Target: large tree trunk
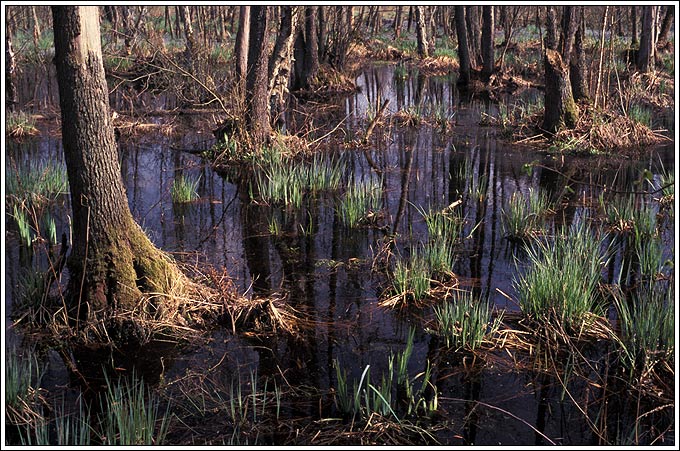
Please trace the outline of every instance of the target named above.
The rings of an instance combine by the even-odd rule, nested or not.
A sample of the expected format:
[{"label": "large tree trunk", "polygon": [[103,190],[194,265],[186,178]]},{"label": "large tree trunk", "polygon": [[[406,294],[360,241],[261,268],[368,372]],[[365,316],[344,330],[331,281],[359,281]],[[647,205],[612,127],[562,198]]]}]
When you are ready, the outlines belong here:
[{"label": "large tree trunk", "polygon": [[246,89],[246,128],[255,147],[268,141],[271,130],[269,121],[268,88],[268,70],[267,37],[269,9],[267,6],[251,6],[251,17],[247,68]]},{"label": "large tree trunk", "polygon": [[633,5],[629,8],[631,8],[631,47],[635,47],[638,43],[638,39],[637,22],[638,22],[637,15],[637,7]]},{"label": "large tree trunk", "polygon": [[481,39],[481,35],[478,17],[478,6],[466,6],[466,13],[465,18],[467,27],[468,47],[471,63],[472,64],[473,62],[475,67],[479,67],[482,63],[481,50],[480,51]]},{"label": "large tree trunk", "polygon": [[483,61],[482,76],[483,80],[488,81],[493,73],[494,71],[494,6],[483,6],[483,16],[482,39],[482,57]]},{"label": "large tree trunk", "polygon": [[416,6],[415,9],[416,29],[417,33],[417,48],[418,54],[420,58],[428,58],[428,48],[426,27],[425,20],[425,13],[424,6]]},{"label": "large tree trunk", "polygon": [[560,44],[560,50],[563,61],[567,62],[571,61],[571,56],[577,25],[575,18],[575,12],[576,6],[563,6],[563,12],[561,21]]},{"label": "large tree trunk", "polygon": [[[70,271],[69,290],[69,308],[80,318],[96,318],[100,312],[116,309],[132,310],[138,308],[143,293],[167,293],[179,276],[176,268],[165,255],[154,246],[133,219],[129,209],[121,174],[108,101],[108,90],[105,78],[101,51],[98,8],[86,6],[53,6],[52,10],[54,27],[55,57],[60,98],[63,147],[71,193],[73,216],[73,235],[72,252],[68,263]],[[151,309],[150,299],[142,308]]]},{"label": "large tree trunk", "polygon": [[398,5],[397,7],[393,24],[394,36],[395,40],[400,38],[402,25],[402,13],[403,7],[402,5]]},{"label": "large tree trunk", "polygon": [[640,72],[644,72],[653,71],[655,67],[655,48],[656,50],[655,39],[656,35],[655,31],[655,27],[657,11],[657,6],[643,6],[642,25],[640,40],[640,47],[637,60],[637,67]]},{"label": "large tree trunk", "polygon": [[570,61],[570,79],[574,101],[585,100],[589,98],[588,86],[585,72],[586,68],[585,55],[583,47],[583,39],[585,31],[585,12],[583,6],[579,6],[576,19],[578,24],[575,37],[573,50]]},{"label": "large tree trunk", "polygon": [[236,81],[241,88],[245,84],[248,58],[248,47],[250,27],[250,6],[240,6],[239,13],[238,31],[236,37],[235,59],[236,61]]},{"label": "large tree trunk", "polygon": [[458,41],[459,73],[458,84],[465,86],[469,85],[470,77],[470,58],[467,39],[467,33],[465,15],[465,6],[455,6],[455,13],[456,29]]},{"label": "large tree trunk", "polygon": [[574,102],[569,79],[569,73],[567,65],[563,62],[559,52],[547,48],[544,59],[546,84],[545,87],[545,113],[542,128],[550,133],[554,133],[565,127],[569,128],[573,128],[578,120],[578,108]]}]

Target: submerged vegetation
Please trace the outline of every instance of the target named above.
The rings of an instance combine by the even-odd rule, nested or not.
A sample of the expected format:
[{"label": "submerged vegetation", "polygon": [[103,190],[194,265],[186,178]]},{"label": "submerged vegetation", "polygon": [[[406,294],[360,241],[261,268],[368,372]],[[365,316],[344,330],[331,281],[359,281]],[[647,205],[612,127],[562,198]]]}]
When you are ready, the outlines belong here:
[{"label": "submerged vegetation", "polygon": [[[674,149],[656,147],[671,143],[674,135],[674,35],[664,34],[666,18],[673,22],[673,6],[486,5],[242,6],[235,5],[107,6],[99,8],[103,57],[119,166],[124,184],[121,196],[149,242],[171,251],[129,264],[125,285],[113,273],[128,236],[115,234],[117,245],[101,263],[91,256],[102,243],[90,237],[101,226],[89,213],[97,199],[70,195],[87,162],[63,164],[51,62],[55,57],[49,7],[8,6],[7,94],[5,179],[7,307],[5,386],[5,445],[99,446],[292,445],[296,446],[530,444],[675,445],[675,394]],[[557,47],[572,75],[583,69],[584,94],[566,72],[575,107],[552,128],[546,118],[556,104],[547,54]],[[72,275],[79,267],[104,269],[94,289]],[[658,33],[659,44],[645,62],[645,34]],[[250,39],[237,46],[245,13],[249,15]],[[130,308],[119,305],[126,291],[140,293]],[[74,233],[76,221],[86,222],[85,234]],[[163,272],[167,258],[178,270]],[[87,212],[76,219],[75,205]]]}]

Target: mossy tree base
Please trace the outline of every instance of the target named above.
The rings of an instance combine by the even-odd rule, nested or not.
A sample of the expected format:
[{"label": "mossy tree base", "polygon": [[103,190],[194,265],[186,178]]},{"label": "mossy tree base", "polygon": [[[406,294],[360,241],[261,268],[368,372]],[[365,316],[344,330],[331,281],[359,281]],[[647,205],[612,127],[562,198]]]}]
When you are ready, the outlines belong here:
[{"label": "mossy tree base", "polygon": [[546,49],[545,58],[545,111],[544,120],[542,126],[543,130],[553,134],[564,128],[571,129],[575,127],[579,116],[579,110],[573,98],[570,81],[568,67],[563,61],[559,53],[550,49]]}]

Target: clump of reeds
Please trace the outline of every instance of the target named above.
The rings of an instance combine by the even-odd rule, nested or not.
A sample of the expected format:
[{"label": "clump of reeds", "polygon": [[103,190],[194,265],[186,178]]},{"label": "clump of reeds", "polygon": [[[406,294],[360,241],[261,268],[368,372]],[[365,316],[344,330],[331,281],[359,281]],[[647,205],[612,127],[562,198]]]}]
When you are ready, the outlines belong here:
[{"label": "clump of reeds", "polygon": [[513,284],[518,293],[520,306],[524,314],[537,321],[553,322],[567,331],[578,330],[591,319],[592,315],[602,315],[603,305],[600,289],[601,271],[606,262],[601,252],[601,240],[580,221],[577,225],[561,230],[552,241],[547,238],[532,241],[526,248],[528,267],[524,273],[514,278]]},{"label": "clump of reeds", "polygon": [[351,228],[356,227],[376,214],[382,208],[381,201],[381,187],[378,181],[370,181],[350,182],[344,195],[338,207],[338,213],[344,225]]},{"label": "clump of reeds", "polygon": [[[426,297],[430,289],[430,273],[428,263],[422,255],[416,250],[412,248],[411,255],[408,259],[397,259],[394,266],[391,277],[394,300],[400,300],[406,304],[413,302],[417,303]],[[385,301],[384,305],[391,305],[392,303]]]},{"label": "clump of reeds", "polygon": [[20,139],[39,134],[39,131],[36,126],[36,121],[32,116],[24,112],[20,111],[18,112],[9,112],[6,119],[6,132],[9,137],[16,139]]},{"label": "clump of reeds", "polygon": [[487,302],[477,299],[471,292],[455,290],[452,299],[434,307],[435,319],[433,333],[443,338],[447,348],[456,351],[464,349],[473,351],[480,346],[488,336],[495,334],[501,325],[503,314],[499,314],[496,318],[492,318],[492,311]]},{"label": "clump of reeds", "polygon": [[371,376],[370,365],[366,365],[358,382],[354,380],[350,386],[348,379],[347,369],[342,367],[337,359],[334,362],[337,385],[335,392],[335,405],[339,412],[346,417],[364,422],[369,421],[376,416],[393,419],[398,423],[407,418],[413,417],[428,416],[437,410],[438,406],[437,391],[431,380],[431,368],[428,361],[424,372],[413,378],[409,377],[408,370],[408,363],[412,354],[415,329],[411,328],[404,350],[397,354],[389,353],[387,373],[382,374],[379,382],[373,380]]},{"label": "clump of reeds", "polygon": [[160,409],[160,403],[155,394],[149,393],[142,379],[134,380],[134,374],[132,381],[122,381],[114,382],[107,379],[107,393],[101,404],[102,443],[109,445],[124,446],[134,445],[139,446],[162,445],[167,434],[170,420],[169,408],[164,413]]},{"label": "clump of reeds", "polygon": [[266,203],[275,204],[281,204],[298,208],[302,205],[303,197],[309,194],[313,195],[324,191],[334,191],[339,188],[343,173],[341,161],[324,154],[315,154],[311,161],[297,160],[285,156],[279,151],[273,150],[264,154],[256,172],[254,186],[251,190],[251,197],[257,197]]},{"label": "clump of reeds", "polygon": [[174,179],[171,189],[171,195],[173,203],[181,204],[195,201],[199,196],[197,190],[198,185],[200,181],[200,177],[194,179],[184,175],[180,175]]},{"label": "clump of reeds", "polygon": [[57,164],[36,162],[13,163],[8,166],[5,182],[6,194],[10,202],[14,204],[33,205],[40,205],[53,200],[58,196],[69,192],[68,181],[65,166]]},{"label": "clump of reeds", "polygon": [[41,407],[42,401],[39,389],[43,373],[35,353],[31,348],[20,354],[15,346],[8,346],[5,358],[5,374],[4,385],[6,414],[6,422],[10,424],[30,427],[42,420],[42,411]]},{"label": "clump of reeds", "polygon": [[621,361],[631,376],[643,377],[652,373],[657,365],[666,363],[673,367],[674,344],[675,335],[674,312],[674,291],[672,286],[651,282],[645,282],[633,292],[629,300],[621,295],[615,297],[615,303],[617,310],[620,329]]},{"label": "clump of reeds", "polygon": [[525,240],[531,237],[545,233],[545,217],[552,212],[552,206],[547,196],[543,191],[530,188],[528,198],[519,192],[513,193],[506,206],[502,211],[504,233],[507,238],[515,240]]}]

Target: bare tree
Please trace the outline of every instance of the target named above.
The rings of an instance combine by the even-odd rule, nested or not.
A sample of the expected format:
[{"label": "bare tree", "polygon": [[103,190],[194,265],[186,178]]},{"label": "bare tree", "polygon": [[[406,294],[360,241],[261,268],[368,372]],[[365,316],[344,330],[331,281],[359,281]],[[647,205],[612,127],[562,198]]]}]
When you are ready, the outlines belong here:
[{"label": "bare tree", "polygon": [[248,46],[250,27],[250,6],[240,6],[239,15],[238,29],[236,37],[235,60],[236,60],[236,80],[239,86],[243,86],[245,83],[248,58]]},{"label": "bare tree", "polygon": [[246,89],[246,128],[254,145],[259,145],[269,140],[271,129],[269,120],[268,75],[267,34],[269,18],[269,6],[251,6],[251,13],[247,66]]},{"label": "bare tree", "polygon": [[655,64],[655,55],[656,45],[655,40],[656,38],[655,27],[657,12],[657,6],[652,6],[646,5],[642,7],[643,14],[642,17],[642,28],[640,38],[640,47],[636,63],[639,71],[644,72],[653,71]]},{"label": "bare tree", "polygon": [[483,81],[488,81],[493,73],[495,60],[494,55],[494,6],[483,6],[482,47],[482,57],[483,61],[482,74]]},{"label": "bare tree", "polygon": [[426,28],[425,17],[425,11],[424,6],[416,6],[415,9],[416,26],[417,36],[417,44],[418,54],[420,58],[428,58],[428,45]]},{"label": "bare tree", "polygon": [[458,84],[465,86],[469,85],[470,77],[470,58],[468,46],[466,25],[465,12],[465,6],[455,6],[455,13],[456,29],[458,41],[459,71],[459,75]]}]

